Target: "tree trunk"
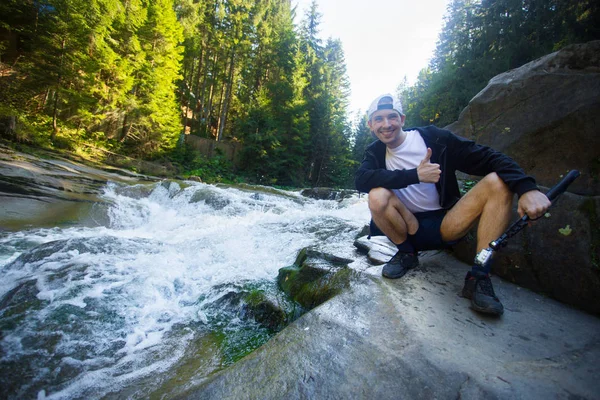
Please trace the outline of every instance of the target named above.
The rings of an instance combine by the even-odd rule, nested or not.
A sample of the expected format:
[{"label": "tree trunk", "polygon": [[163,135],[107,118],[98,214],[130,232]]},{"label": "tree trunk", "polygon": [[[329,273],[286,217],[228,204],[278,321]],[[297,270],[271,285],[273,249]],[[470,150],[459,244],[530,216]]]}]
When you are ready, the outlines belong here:
[{"label": "tree trunk", "polygon": [[53,116],[52,125],[53,129],[51,135],[51,141],[54,141],[58,131],[57,120],[58,108],[58,104],[60,89],[62,83],[62,79],[65,47],[66,45],[66,38],[63,37],[61,44],[61,51],[59,67],[59,72],[57,80],[56,90],[54,99],[53,112]]},{"label": "tree trunk", "polygon": [[211,128],[211,122],[212,116],[213,102],[215,91],[215,83],[216,85],[215,73],[217,68],[217,64],[218,58],[216,52],[214,58],[214,59],[211,71],[211,82],[209,90],[209,95],[207,108],[206,113],[206,129],[207,133],[211,133],[212,135]]},{"label": "tree trunk", "polygon": [[[187,99],[185,109],[185,113],[183,127],[183,135],[184,133],[185,135],[188,122],[188,116],[190,107],[190,101],[192,85],[188,85],[187,81],[184,78],[184,89],[188,91],[186,98]],[[190,77],[189,81],[193,82],[194,74],[194,63],[192,59]]]},{"label": "tree trunk", "polygon": [[200,81],[203,63],[204,49],[205,48],[201,47],[199,56],[195,83],[193,89],[193,100],[192,115],[192,119],[190,123],[190,133],[193,133],[194,120],[199,118],[197,116],[198,114],[197,110],[198,108],[198,100]]},{"label": "tree trunk", "polygon": [[217,141],[221,141],[223,137],[223,133],[229,105],[232,90],[233,82],[234,71],[235,61],[235,51],[236,50],[232,49],[229,67],[229,72],[227,85],[224,98],[222,104],[220,119],[218,129]]},{"label": "tree trunk", "polygon": [[179,101],[179,104],[183,104],[185,93],[185,88],[186,82],[185,78],[187,71],[187,65],[184,61],[183,66],[183,74],[182,72],[184,87],[181,93]]},{"label": "tree trunk", "polygon": [[207,74],[209,66],[209,54],[206,54],[207,61],[204,65],[204,69],[202,75],[202,87],[200,91],[200,97],[199,102],[197,99],[197,103],[196,107],[199,108],[198,113],[196,120],[197,130],[199,130],[203,119],[205,118],[205,106],[206,90],[208,78]]},{"label": "tree trunk", "polygon": [[39,113],[40,112],[45,109],[48,103],[48,100],[50,96],[50,88],[47,88],[45,92],[45,94],[41,103],[42,104],[39,104],[37,112]]},{"label": "tree trunk", "polygon": [[128,118],[128,114],[125,114],[123,120],[121,135],[119,142],[124,142],[129,133]]}]

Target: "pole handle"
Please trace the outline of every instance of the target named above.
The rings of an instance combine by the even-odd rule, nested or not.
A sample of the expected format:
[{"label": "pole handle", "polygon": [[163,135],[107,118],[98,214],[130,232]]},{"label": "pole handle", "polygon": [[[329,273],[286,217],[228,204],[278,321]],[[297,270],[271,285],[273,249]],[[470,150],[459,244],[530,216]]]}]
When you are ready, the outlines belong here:
[{"label": "pole handle", "polygon": [[580,176],[580,172],[577,170],[571,170],[564,178],[547,192],[546,195],[551,202],[554,202],[557,197],[566,191],[567,187],[577,178]]}]

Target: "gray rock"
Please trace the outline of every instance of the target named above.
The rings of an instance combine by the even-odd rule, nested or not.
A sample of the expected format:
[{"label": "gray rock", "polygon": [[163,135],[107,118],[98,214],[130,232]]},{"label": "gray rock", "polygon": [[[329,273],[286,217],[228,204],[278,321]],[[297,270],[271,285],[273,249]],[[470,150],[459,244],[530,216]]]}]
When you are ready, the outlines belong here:
[{"label": "gray rock", "polygon": [[224,208],[230,204],[230,200],[218,194],[212,187],[208,186],[202,189],[195,192],[190,200],[190,203],[204,202],[206,205],[211,207],[216,210],[220,210]]},{"label": "gray rock", "polygon": [[366,268],[373,273],[347,291],[309,312],[286,328],[261,348],[225,370],[181,394],[179,398],[202,399],[230,398],[241,399],[457,399],[548,399],[597,398],[600,388],[598,360],[600,356],[600,321],[596,317],[583,313],[494,277],[493,281],[498,295],[503,300],[506,310],[503,318],[491,318],[479,315],[468,308],[469,301],[459,296],[467,266],[445,253],[441,252],[424,258],[418,268],[399,280],[385,280],[379,277],[380,267]]},{"label": "gray rock", "polygon": [[25,226],[53,226],[64,223],[73,224],[95,225],[102,223],[103,213],[97,209],[102,207],[99,194],[108,181],[128,183],[137,183],[141,181],[158,180],[154,178],[115,168],[110,171],[92,167],[72,160],[56,159],[44,159],[11,150],[0,146],[0,229],[20,229]]},{"label": "gray rock", "polygon": [[356,193],[356,191],[345,189],[336,189],[324,187],[316,187],[312,188],[304,189],[300,192],[303,196],[319,200],[335,200],[340,201],[350,197]]},{"label": "gray rock", "polygon": [[374,236],[369,239],[367,236],[363,236],[356,239],[354,243],[358,250],[366,254],[370,262],[376,265],[383,264],[396,254],[397,250],[396,246],[385,236]]},{"label": "gray rock", "polygon": [[474,97],[460,115],[459,120],[447,127],[452,131],[503,152],[513,158],[542,185],[550,187],[557,181],[559,176],[572,169],[579,169],[583,175],[569,189],[574,193],[600,196],[600,160],[599,156],[600,140],[597,129],[600,124],[600,41],[593,41],[585,44],[572,45],[517,68],[494,77],[484,89]]}]

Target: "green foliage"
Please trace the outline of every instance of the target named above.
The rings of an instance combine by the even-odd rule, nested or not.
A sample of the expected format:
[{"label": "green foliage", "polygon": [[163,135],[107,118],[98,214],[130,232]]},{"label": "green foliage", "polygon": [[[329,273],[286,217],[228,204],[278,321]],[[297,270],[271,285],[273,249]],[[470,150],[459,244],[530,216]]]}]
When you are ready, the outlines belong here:
[{"label": "green foliage", "polygon": [[467,181],[462,181],[462,184],[460,188],[461,195],[463,195],[465,194],[473,188],[477,183],[477,181],[473,180],[465,180]]},{"label": "green foliage", "polygon": [[234,172],[233,166],[223,155],[218,155],[210,159],[198,154],[189,165],[190,170],[184,174],[188,176],[196,176],[206,183],[238,183],[243,182],[243,178],[238,177]]},{"label": "green foliage", "polygon": [[[12,3],[2,6],[14,12],[3,15],[0,25],[9,31],[9,43],[19,43],[20,47],[4,46],[3,61],[12,62],[13,68],[0,79],[0,92],[6,96],[8,104],[18,111],[15,115],[22,120],[51,118],[51,124],[33,132],[34,136],[44,137],[49,135],[52,142],[60,141],[62,147],[73,147],[77,141],[90,139],[109,141],[115,139],[124,144],[123,149],[130,154],[155,155],[174,146],[179,130],[179,124],[175,101],[174,84],[179,74],[181,27],[177,22],[171,0],[138,1],[102,0],[45,0],[40,2]],[[27,15],[28,19],[12,16],[17,11],[17,15]]]},{"label": "green foliage", "polygon": [[[175,161],[187,165],[177,159],[177,143],[184,132],[218,140],[236,140],[244,145],[240,170],[252,182],[289,186],[352,186],[352,173],[372,139],[365,121],[356,121],[352,130],[346,116],[349,88],[343,49],[338,39],[320,40],[320,14],[314,0],[299,26],[294,26],[292,5],[286,0],[204,0],[55,0],[27,1],[7,0],[0,3],[0,119],[13,127],[1,133],[10,140],[48,147],[71,149],[94,146],[139,157],[154,158],[175,156]],[[600,38],[600,6],[595,1],[532,0],[452,0],[436,51],[430,65],[422,70],[415,85],[402,84],[397,90],[404,102],[408,126],[428,124],[446,125],[456,120],[460,111],[492,76],[568,44]],[[220,157],[192,168],[212,180],[233,180],[233,169]]]},{"label": "green foliage", "polygon": [[495,75],[520,66],[530,61],[570,44],[600,39],[600,7],[597,2],[589,0],[574,2],[559,0],[452,0],[448,6],[445,22],[433,57],[428,68],[423,69],[414,85],[401,84],[398,89],[399,96],[403,99],[407,118],[406,126],[435,124],[443,127],[457,120],[460,113],[468,103]]},{"label": "green foliage", "polygon": [[357,117],[357,121],[355,122],[353,132],[353,137],[352,158],[356,164],[360,163],[364,156],[364,152],[368,145],[375,141],[376,137],[372,133],[368,126],[368,122],[367,115],[366,114]]},{"label": "green foliage", "polygon": [[233,168],[221,157],[203,161],[177,160],[177,144],[182,134],[191,133],[219,141],[232,139],[244,143],[241,170],[254,182],[299,187],[308,185],[351,186],[354,163],[350,149],[350,130],[346,118],[349,88],[343,50],[340,41],[331,39],[324,43],[319,37],[320,15],[315,1],[299,27],[294,26],[292,5],[286,0],[210,0],[201,2],[188,0],[46,0],[31,2],[9,0],[0,4],[0,58],[4,72],[0,78],[3,113],[11,125],[18,121],[16,132],[8,132],[12,139],[73,150],[90,146],[150,159],[172,156],[188,170],[200,174],[206,181],[230,181],[234,179]]}]

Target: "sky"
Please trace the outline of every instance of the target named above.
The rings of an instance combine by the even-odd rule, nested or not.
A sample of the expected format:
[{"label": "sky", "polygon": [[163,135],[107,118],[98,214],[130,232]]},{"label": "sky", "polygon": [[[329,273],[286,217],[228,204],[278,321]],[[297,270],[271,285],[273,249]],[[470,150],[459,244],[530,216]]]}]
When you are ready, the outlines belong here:
[{"label": "sky", "polygon": [[[409,83],[414,83],[420,70],[426,67],[433,54],[449,0],[317,0],[318,10],[322,14],[320,35],[324,44],[328,37],[340,39],[344,49],[347,71],[351,86],[350,107],[351,116],[360,111],[364,112],[376,97],[385,93],[394,93],[406,75]],[[297,23],[302,19],[312,0],[292,0],[292,5],[297,4]]]}]

